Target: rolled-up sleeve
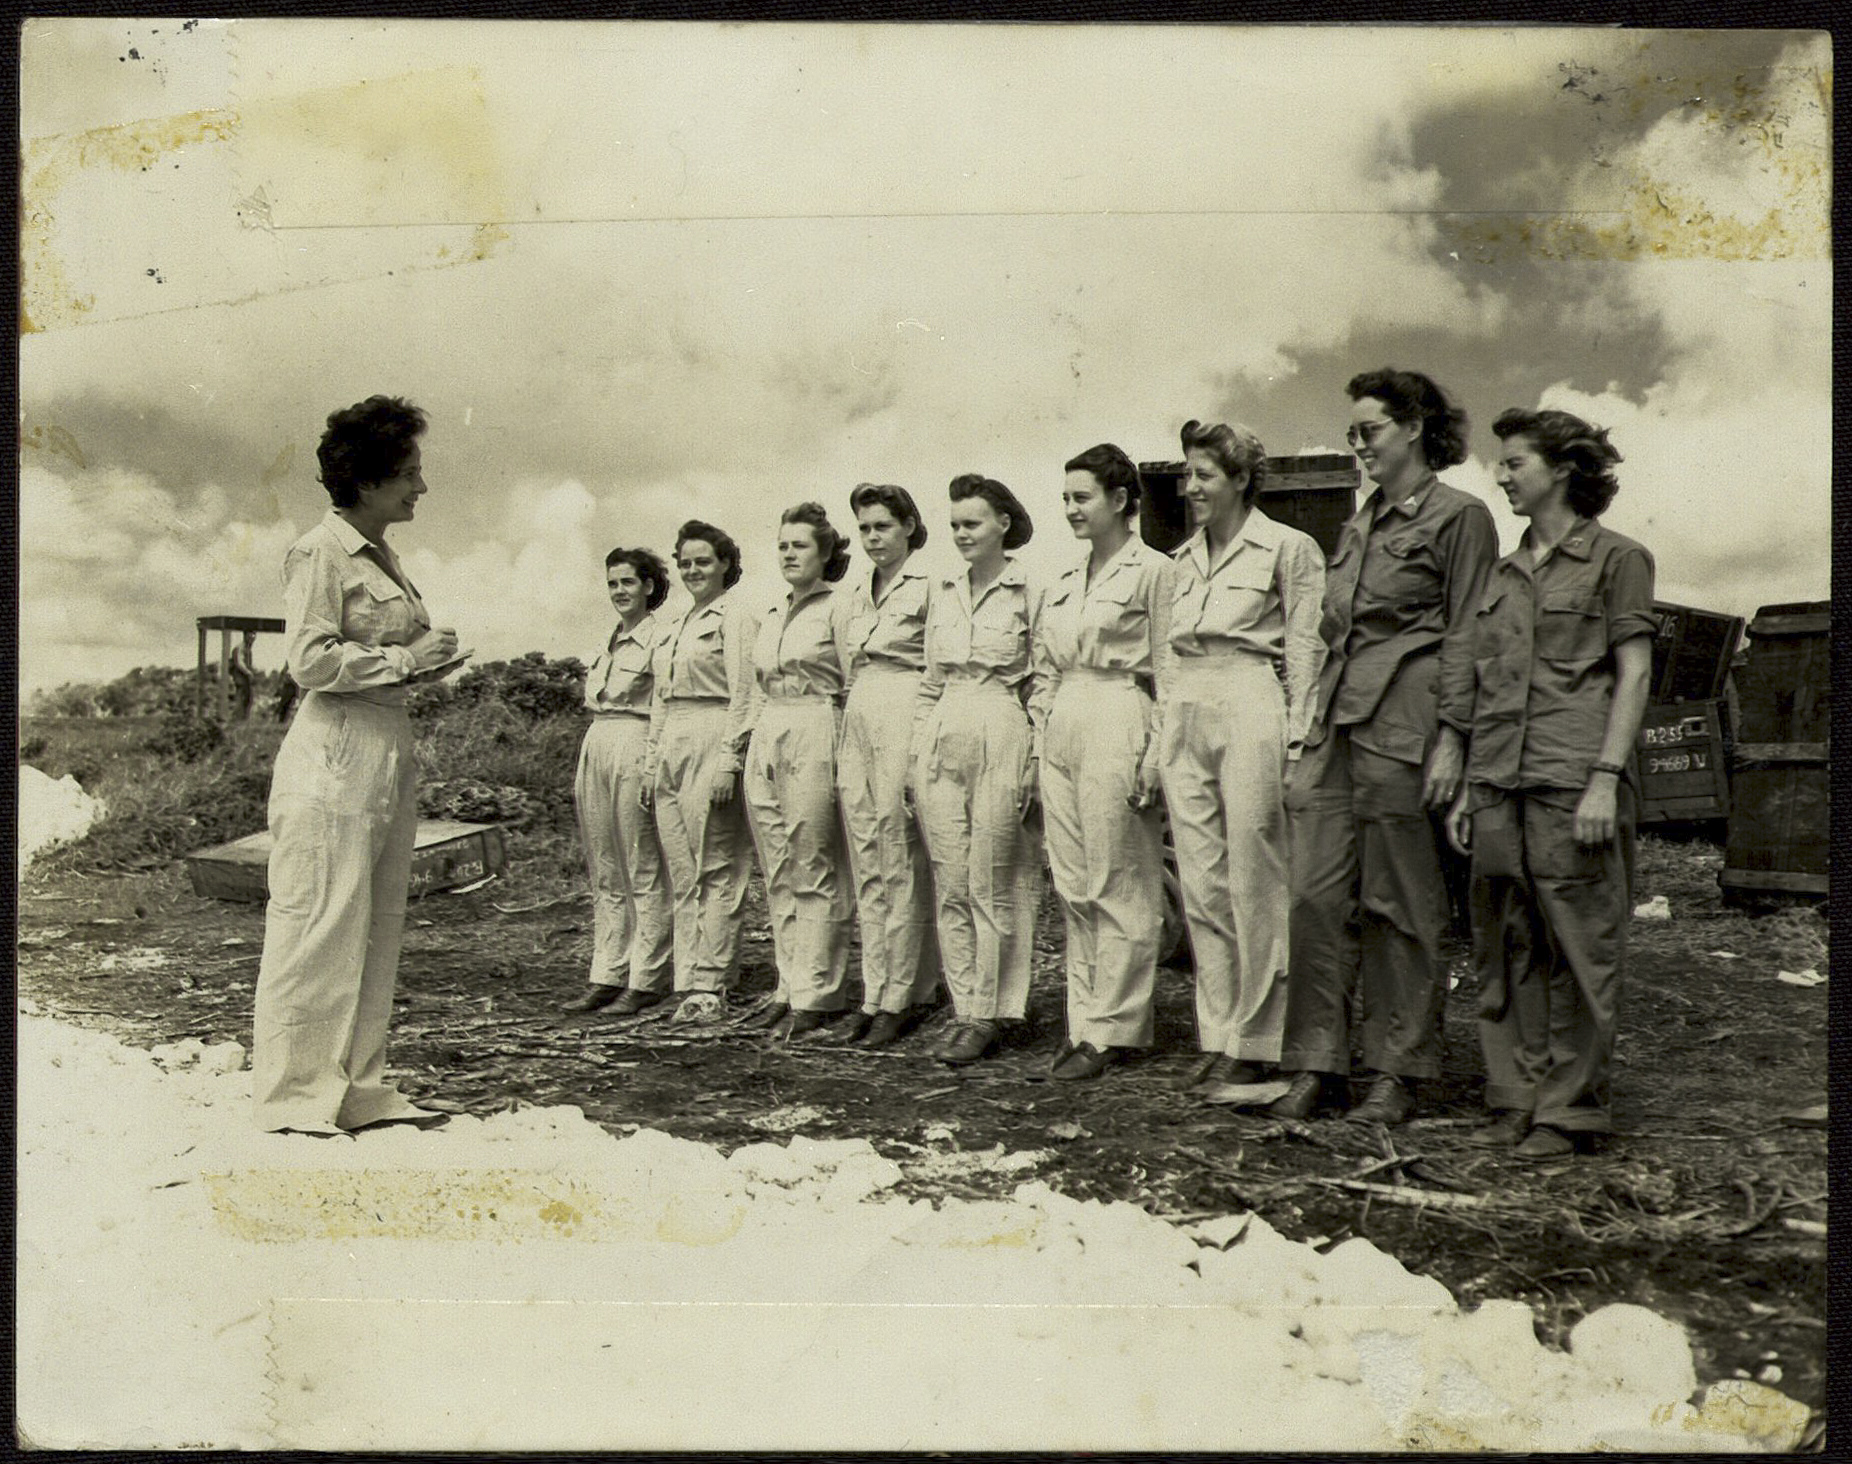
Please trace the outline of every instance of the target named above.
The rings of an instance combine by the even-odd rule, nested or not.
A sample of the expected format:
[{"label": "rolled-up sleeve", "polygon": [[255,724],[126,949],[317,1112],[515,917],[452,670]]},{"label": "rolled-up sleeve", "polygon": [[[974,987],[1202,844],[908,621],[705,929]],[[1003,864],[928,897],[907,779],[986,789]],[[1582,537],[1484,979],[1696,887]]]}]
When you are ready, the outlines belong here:
[{"label": "rolled-up sleeve", "polygon": [[1440,722],[1468,736],[1472,725],[1475,682],[1472,645],[1473,619],[1491,568],[1497,557],[1497,534],[1490,513],[1477,502],[1463,509],[1444,525],[1436,536],[1446,575],[1446,627],[1440,646],[1438,717]]},{"label": "rolled-up sleeve", "polygon": [[1326,568],[1316,542],[1303,534],[1291,533],[1281,546],[1276,561],[1276,583],[1284,621],[1282,676],[1286,698],[1289,751],[1295,755],[1304,745],[1316,703],[1316,689],[1327,648],[1320,633]]},{"label": "rolled-up sleeve", "polygon": [[1039,586],[1031,585],[1025,595],[1029,625],[1030,661],[1027,708],[1032,730],[1032,755],[1039,764],[1044,752],[1046,719],[1062,680],[1062,672],[1053,654],[1051,643],[1045,632],[1046,597]]},{"label": "rolled-up sleeve", "polygon": [[342,631],[345,584],[342,566],[330,550],[315,548],[293,548],[286,556],[283,571],[285,614],[288,627],[286,661],[290,675],[302,689],[336,694],[400,684],[414,671],[417,662],[409,647],[372,645],[345,638]]},{"label": "rolled-up sleeve", "polygon": [[753,651],[759,627],[758,618],[738,602],[728,605],[723,618],[724,656],[728,688],[728,713],[722,751],[716,763],[717,770],[723,774],[738,773],[742,767],[746,748],[755,724],[761,696],[753,661]]},{"label": "rolled-up sleeve", "polygon": [[1175,589],[1175,564],[1166,557],[1153,564],[1144,579],[1144,596],[1149,636],[1154,690],[1154,711],[1142,764],[1151,778],[1156,779],[1159,769],[1163,714],[1169,703],[1175,660],[1170,644],[1170,625]]},{"label": "rolled-up sleeve", "polygon": [[1607,640],[1610,647],[1642,634],[1657,634],[1658,624],[1653,608],[1655,567],[1649,552],[1639,546],[1628,546],[1614,553],[1609,564],[1609,579],[1604,599],[1607,618]]}]

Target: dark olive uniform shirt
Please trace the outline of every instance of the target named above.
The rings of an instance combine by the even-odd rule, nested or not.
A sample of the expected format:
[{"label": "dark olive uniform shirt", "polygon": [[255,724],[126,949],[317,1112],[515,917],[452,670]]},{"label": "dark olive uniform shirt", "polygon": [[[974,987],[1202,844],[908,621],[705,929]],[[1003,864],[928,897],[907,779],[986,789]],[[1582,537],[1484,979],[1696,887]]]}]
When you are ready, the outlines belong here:
[{"label": "dark olive uniform shirt", "polygon": [[1615,646],[1632,637],[1655,634],[1653,559],[1643,546],[1588,519],[1578,519],[1559,544],[1534,566],[1529,562],[1527,530],[1517,550],[1494,564],[1470,630],[1475,683],[1467,777],[1470,782],[1501,789],[1532,788],[1583,789],[1600,754],[1616,683]]},{"label": "dark olive uniform shirt", "polygon": [[[1411,492],[1385,504],[1378,487],[1345,526],[1328,571],[1321,632],[1328,651],[1316,704],[1313,739],[1322,738],[1324,728],[1369,723],[1404,663],[1411,657],[1439,649],[1439,721],[1464,733],[1471,723],[1473,682],[1469,637],[1471,616],[1497,552],[1497,532],[1484,502],[1429,475]],[[1383,747],[1385,754],[1420,760],[1424,748]]]}]

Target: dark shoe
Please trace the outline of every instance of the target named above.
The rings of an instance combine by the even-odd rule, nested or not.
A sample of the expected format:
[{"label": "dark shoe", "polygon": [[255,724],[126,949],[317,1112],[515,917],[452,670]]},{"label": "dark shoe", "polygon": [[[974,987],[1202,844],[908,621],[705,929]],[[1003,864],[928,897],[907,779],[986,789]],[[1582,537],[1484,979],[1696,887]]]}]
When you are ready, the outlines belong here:
[{"label": "dark shoe", "polygon": [[1195,1059],[1176,1082],[1177,1091],[1188,1091],[1208,1086],[1217,1081],[1216,1075],[1223,1062],[1223,1055],[1219,1053],[1204,1053]]},{"label": "dark shoe", "polygon": [[625,1017],[634,1016],[663,1002],[667,998],[667,993],[631,989],[623,992],[622,996],[612,1005],[611,1013],[612,1017]]},{"label": "dark shoe", "polygon": [[856,1010],[835,1025],[830,1034],[831,1040],[839,1044],[846,1045],[856,1043],[866,1034],[873,1020],[873,1014]]},{"label": "dark shoe", "polygon": [[891,1044],[908,1030],[906,1014],[879,1012],[868,1021],[865,1031],[859,1039],[858,1045],[864,1048],[880,1048]]},{"label": "dark shoe", "polygon": [[742,1028],[752,1030],[776,1028],[785,1019],[791,1010],[786,1003],[768,1001],[766,1005],[745,1017],[740,1024]]},{"label": "dark shoe", "polygon": [[623,986],[590,984],[580,996],[564,1006],[563,1011],[573,1014],[588,1013],[600,1010],[617,1001],[626,992]]},{"label": "dark shoe", "polygon": [[1296,1120],[1307,1120],[1328,1099],[1334,1086],[1329,1075],[1314,1071],[1300,1071],[1293,1076],[1287,1093],[1266,1106],[1265,1112],[1273,1117]]},{"label": "dark shoe", "polygon": [[1477,1147],[1492,1149],[1510,1149],[1521,1143],[1531,1129],[1531,1114],[1525,1110],[1505,1109],[1499,1111],[1490,1123],[1465,1135],[1466,1142]]},{"label": "dark shoe", "polygon": [[1404,1080],[1392,1074],[1382,1074],[1373,1079],[1364,1101],[1351,1110],[1347,1116],[1348,1121],[1393,1126],[1404,1122],[1413,1110],[1414,1102],[1412,1093]]},{"label": "dark shoe", "polygon": [[793,1010],[784,1033],[788,1038],[799,1038],[822,1030],[837,1014],[832,1012],[807,1010]]},{"label": "dark shoe", "polygon": [[1246,1086],[1266,1081],[1267,1073],[1263,1065],[1249,1061],[1236,1059],[1225,1055],[1214,1072],[1212,1081],[1219,1085]]},{"label": "dark shoe", "polygon": [[1079,1081],[1097,1078],[1109,1067],[1123,1060],[1123,1049],[1111,1046],[1096,1048],[1092,1044],[1083,1042],[1072,1047],[1057,1060],[1051,1070],[1051,1077],[1058,1081]]},{"label": "dark shoe", "polygon": [[954,1029],[952,1037],[934,1054],[938,1060],[951,1065],[965,1065],[976,1061],[994,1051],[1000,1038],[996,1021],[981,1020],[967,1022]]},{"label": "dark shoe", "polygon": [[1531,1128],[1528,1134],[1516,1147],[1514,1152],[1517,1157],[1535,1160],[1567,1157],[1576,1152],[1576,1145],[1571,1136],[1559,1130],[1543,1125],[1536,1125]]}]

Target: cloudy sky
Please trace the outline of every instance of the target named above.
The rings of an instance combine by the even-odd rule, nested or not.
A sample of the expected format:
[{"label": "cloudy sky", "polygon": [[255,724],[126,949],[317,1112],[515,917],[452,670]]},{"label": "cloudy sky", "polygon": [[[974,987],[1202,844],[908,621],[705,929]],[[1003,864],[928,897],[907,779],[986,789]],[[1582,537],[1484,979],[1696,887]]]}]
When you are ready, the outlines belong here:
[{"label": "cloudy sky", "polygon": [[[1341,444],[1349,375],[1385,363],[1425,369],[1457,393],[1475,420],[1474,458],[1447,476],[1491,500],[1507,548],[1519,530],[1490,483],[1491,420],[1508,405],[1563,405],[1610,427],[1627,460],[1609,523],[1655,550],[1661,598],[1728,611],[1828,594],[1830,451],[1829,42],[1806,34],[1326,27],[1318,29],[54,20],[25,28],[20,641],[23,689],[191,660],[197,614],[279,614],[282,551],[326,509],[313,454],[327,412],[379,390],[425,406],[427,500],[393,540],[435,612],[483,655],[589,653],[606,631],[601,558],[617,542],[667,548],[684,517],[712,518],[745,546],[749,592],[770,605],[778,511],[817,497],[846,525],[848,489],[863,479],[907,484],[937,525],[951,475],[980,469],[1013,485],[1042,525],[1025,556],[1053,568],[1077,553],[1057,512],[1062,460],[1102,439],[1143,458],[1173,457],[1184,418],[1243,419],[1275,453]],[[926,555],[953,565],[942,528]]]}]

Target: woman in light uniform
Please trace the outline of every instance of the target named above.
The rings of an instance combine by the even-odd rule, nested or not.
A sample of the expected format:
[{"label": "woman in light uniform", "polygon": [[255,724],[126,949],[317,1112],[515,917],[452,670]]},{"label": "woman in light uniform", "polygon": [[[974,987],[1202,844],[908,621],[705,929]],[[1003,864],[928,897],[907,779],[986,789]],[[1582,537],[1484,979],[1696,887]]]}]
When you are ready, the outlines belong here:
[{"label": "woman in light uniform", "polygon": [[1076,538],[1090,543],[1088,559],[1064,573],[1049,589],[1035,628],[1037,684],[1050,703],[1039,756],[1039,782],[1051,876],[1064,912],[1066,932],[1068,1042],[1057,1055],[1051,1074],[1056,1080],[1086,1080],[1152,1040],[1152,1004],[1164,906],[1154,698],[1169,627],[1173,572],[1169,559],[1133,533],[1129,522],[1140,506],[1141,481],[1127,454],[1104,443],[1068,461],[1062,502]]},{"label": "woman in light uniform", "polygon": [[288,549],[283,568],[288,674],[307,692],[276,756],[268,806],[272,846],[264,943],[255,997],[252,1088],[255,1120],[263,1130],[334,1134],[388,1121],[441,1122],[443,1116],[417,1108],[384,1079],[384,1064],[417,822],[417,771],[405,699],[409,682],[455,663],[457,637],[448,629],[432,629],[423,602],[384,538],[389,525],[411,521],[425,488],[418,437],[426,426],[423,412],[400,399],[376,396],[330,416],[318,449],[321,479],[333,503],[326,517]]},{"label": "woman in light uniform", "polygon": [[861,932],[863,1010],[843,1025],[842,1038],[871,1048],[888,1045],[913,1027],[933,1006],[939,979],[930,869],[917,823],[905,801],[913,710],[925,664],[925,632],[929,598],[927,574],[910,564],[911,554],[926,542],[927,530],[909,493],[898,486],[863,483],[850,496],[863,548],[874,566],[871,576],[840,592],[839,655],[850,683],[836,770]]},{"label": "woman in light uniform", "polygon": [[683,524],[676,539],[676,564],[693,603],[678,620],[661,628],[652,666],[655,683],[645,784],[670,875],[673,902],[675,990],[687,994],[676,1013],[676,1020],[707,1023],[724,1016],[724,995],[737,974],[739,932],[753,854],[738,790],[739,777],[758,702],[750,659],[757,626],[751,614],[729,592],[742,574],[738,546],[725,532],[695,519]]},{"label": "woman in light uniform", "polygon": [[651,668],[657,625],[654,616],[668,593],[668,570],[660,558],[645,548],[614,548],[606,557],[606,584],[620,621],[587,671],[583,702],[593,716],[582,743],[574,784],[575,804],[593,897],[594,937],[589,987],[567,1010],[587,1013],[611,1006],[615,1016],[633,1016],[661,1002],[672,987],[672,906],[660,841],[643,792],[654,678]]},{"label": "woman in light uniform", "polygon": [[1000,1022],[1026,1016],[1034,924],[1041,891],[1041,854],[1025,823],[1037,795],[1033,729],[1042,722],[1045,700],[1039,693],[1029,645],[1040,601],[1023,568],[1008,552],[1030,541],[1030,516],[1005,485],[977,474],[956,477],[950,485],[952,537],[969,567],[934,590],[926,628],[926,671],[919,687],[912,745],[912,798],[919,811],[934,876],[939,947],[956,1017],[932,1055],[953,1065],[977,1061],[997,1046]]},{"label": "woman in light uniform", "polygon": [[1323,651],[1319,630],[1324,574],[1322,554],[1309,536],[1269,519],[1255,504],[1265,476],[1264,448],[1246,427],[1189,421],[1181,432],[1187,467],[1184,494],[1195,533],[1176,551],[1168,684],[1159,708],[1162,775],[1195,963],[1198,1036],[1204,1056],[1187,1074],[1185,1088],[1256,1082],[1280,1055],[1285,1011],[1289,890],[1283,788],[1286,765],[1303,746]]},{"label": "woman in light uniform", "polygon": [[844,681],[836,641],[836,594],[831,586],[848,571],[849,548],[820,505],[807,501],[784,512],[778,538],[780,569],[791,591],[761,622],[752,657],[760,701],[747,755],[745,782],[747,806],[763,872],[778,980],[774,995],[754,1025],[785,1026],[785,1034],[796,1038],[819,1029],[843,1008],[851,924],[849,876],[836,794],[836,752]]}]

